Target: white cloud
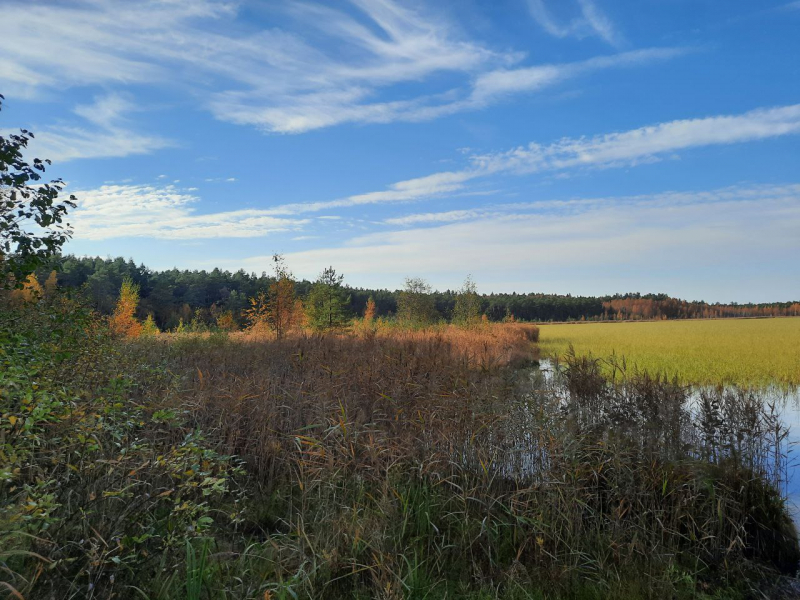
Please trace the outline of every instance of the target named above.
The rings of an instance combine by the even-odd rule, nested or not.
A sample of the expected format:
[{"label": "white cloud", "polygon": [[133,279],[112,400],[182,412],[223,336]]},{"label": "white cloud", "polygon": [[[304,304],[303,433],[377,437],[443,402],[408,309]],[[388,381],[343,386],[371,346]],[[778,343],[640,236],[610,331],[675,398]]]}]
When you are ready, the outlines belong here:
[{"label": "white cloud", "polygon": [[385,190],[359,194],[335,200],[281,205],[270,208],[268,213],[278,215],[300,214],[330,209],[373,204],[416,201],[466,192],[469,181],[499,174],[526,174],[538,172],[558,172],[571,169],[628,166],[656,161],[682,150],[713,145],[740,143],[800,133],[800,104],[788,106],[755,110],[740,114],[672,121],[621,132],[589,137],[565,138],[550,144],[533,143],[503,152],[472,156],[470,166],[462,170],[441,172],[392,184]]},{"label": "white cloud", "polygon": [[599,37],[611,45],[618,46],[624,42],[622,35],[611,21],[601,10],[593,0],[578,0],[578,7],[580,11],[580,16],[575,17],[566,24],[560,24],[552,15],[545,4],[545,0],[528,0],[528,6],[531,14],[541,27],[551,35],[559,38],[572,37],[583,38],[591,35]]},{"label": "white cloud", "polygon": [[[502,290],[505,282],[516,281],[507,291],[540,290],[568,274],[572,293],[579,286],[586,293],[614,292],[606,280],[627,282],[631,289],[664,289],[664,282],[676,280],[701,287],[714,279],[714,284],[740,290],[742,277],[762,272],[764,264],[789,264],[800,251],[800,184],[781,186],[738,186],[702,192],[670,192],[656,195],[580,200],[580,209],[564,213],[548,211],[493,213],[459,222],[358,236],[342,247],[329,247],[287,254],[287,261],[299,276],[313,276],[323,265],[332,264],[355,285],[399,286],[406,275],[426,276],[439,289],[456,286],[468,270],[489,289]],[[238,266],[258,270],[268,263],[269,257],[261,256],[235,262]],[[766,295],[800,293],[797,281],[783,281],[781,289],[774,287]],[[720,270],[736,264],[735,272]],[[688,295],[688,290],[671,290]],[[520,288],[520,279],[529,282]]]},{"label": "white cloud", "polygon": [[407,215],[402,217],[390,218],[384,221],[386,224],[403,226],[421,223],[442,223],[469,220],[475,219],[485,215],[489,211],[486,209],[471,209],[469,210],[455,210],[442,212],[422,213]]},{"label": "white cloud", "polygon": [[602,56],[578,62],[508,69],[500,69],[481,74],[476,78],[472,92],[464,104],[474,108],[484,106],[502,96],[514,93],[537,91],[565,80],[588,72],[617,67],[636,66],[659,60],[667,60],[686,53],[686,48],[650,48],[622,53],[609,56]]},{"label": "white cloud", "polygon": [[[632,64],[631,57],[564,65],[546,65],[508,70],[525,58],[521,52],[496,51],[466,37],[456,24],[418,4],[414,9],[393,0],[354,0],[334,8],[325,3],[279,3],[270,7],[271,15],[291,22],[283,28],[259,28],[239,17],[237,4],[197,0],[190,2],[159,0],[128,2],[121,0],[79,0],[68,4],[52,0],[35,3],[10,0],[3,5],[4,34],[0,39],[0,77],[27,95],[54,92],[66,85],[109,85],[139,83],[179,83],[199,93],[208,109],[220,120],[256,126],[270,132],[298,133],[348,122],[420,121],[484,107],[508,94],[536,91],[590,69]],[[427,92],[387,101],[386,90],[397,84],[416,83],[446,72],[460,75],[461,83],[433,94]],[[590,0],[580,0],[585,26],[609,39],[615,36],[609,23]],[[637,63],[674,56],[665,51],[639,54]],[[102,111],[87,115],[99,125],[107,125]]]},{"label": "white cloud", "polygon": [[579,0],[580,7],[584,18],[589,25],[596,33],[600,37],[610,44],[615,45],[619,45],[623,41],[620,34],[610,20],[598,7],[593,0]]},{"label": "white cloud", "polygon": [[145,185],[106,185],[96,189],[73,192],[78,198],[78,206],[67,219],[74,226],[75,240],[101,240],[125,237],[141,237],[178,240],[214,238],[236,238],[259,237],[276,232],[299,231],[309,220],[278,218],[259,210],[250,209],[197,215],[194,205],[199,201],[198,197],[170,185],[160,187]]},{"label": "white cloud", "polygon": [[391,184],[387,190],[358,194],[336,200],[302,203],[284,204],[268,209],[269,213],[278,215],[285,214],[298,214],[346,207],[385,203],[411,201],[451,194],[463,189],[465,183],[479,174],[469,171],[459,172],[443,172]]},{"label": "white cloud", "polygon": [[230,177],[214,177],[212,178],[205,178],[204,180],[205,182],[214,183],[223,182],[230,183],[235,182],[238,180],[236,178]]},{"label": "white cloud", "polygon": [[574,215],[607,208],[615,208],[630,207],[634,209],[662,207],[676,209],[689,205],[712,204],[760,201],[779,202],[795,202],[800,200],[800,183],[787,185],[737,185],[706,191],[678,192],[674,191],[652,194],[607,197],[575,198],[564,200],[542,200],[501,204],[468,209],[437,212],[415,213],[384,220],[385,224],[404,227],[409,225],[428,224],[438,225],[450,222],[480,220],[491,218],[504,218],[521,216],[526,218],[532,215]]},{"label": "white cloud", "polygon": [[173,142],[159,136],[135,133],[127,122],[126,115],[138,108],[123,96],[114,93],[96,98],[94,104],[77,106],[74,112],[90,124],[90,128],[61,125],[49,126],[36,132],[36,136],[31,146],[38,156],[59,162],[63,162],[76,159],[118,157],[149,153],[155,150],[173,146]]},{"label": "white cloud", "polygon": [[665,154],[702,146],[738,143],[800,133],[800,104],[787,106],[754,110],[738,115],[730,115],[672,121],[619,133],[614,133],[586,138],[565,138],[549,145],[542,145],[534,142],[505,152],[473,157],[474,168],[489,173],[501,171],[534,172],[548,170],[552,171],[580,167],[603,167],[635,164],[659,159]]}]

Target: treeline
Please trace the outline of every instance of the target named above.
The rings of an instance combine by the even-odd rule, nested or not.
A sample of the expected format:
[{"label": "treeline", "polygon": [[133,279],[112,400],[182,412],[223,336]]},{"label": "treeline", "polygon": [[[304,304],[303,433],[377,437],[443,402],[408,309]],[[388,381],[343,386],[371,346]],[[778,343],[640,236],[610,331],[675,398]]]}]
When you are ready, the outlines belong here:
[{"label": "treeline", "polygon": [[651,295],[628,294],[624,296],[616,296],[603,301],[603,315],[605,319],[622,320],[655,319],[725,318],[751,317],[800,316],[800,302],[793,302],[758,304],[708,304],[704,302],[693,302],[669,297],[663,294]]},{"label": "treeline", "polygon": [[[264,292],[276,281],[274,274],[240,271],[174,269],[157,272],[122,258],[78,257],[67,254],[37,271],[37,280],[43,283],[52,278],[52,269],[57,271],[57,286],[64,288],[83,289],[99,312],[109,315],[115,310],[123,282],[127,279],[138,286],[140,298],[136,315],[143,320],[151,315],[160,329],[172,329],[191,322],[214,325],[221,314],[230,313],[236,326],[245,326],[252,299]],[[479,310],[488,320],[555,321],[703,318],[761,316],[800,316],[800,302],[738,305],[711,304],[674,299],[662,294],[629,294],[606,297],[509,293],[479,295]],[[343,284],[345,311],[352,316],[363,316],[370,298],[375,302],[375,317],[392,317],[398,313],[398,301],[403,291],[355,288]],[[453,318],[460,290],[430,291],[432,308],[439,317],[448,320]],[[311,292],[313,281],[294,281],[294,291],[299,298],[307,298]]]}]

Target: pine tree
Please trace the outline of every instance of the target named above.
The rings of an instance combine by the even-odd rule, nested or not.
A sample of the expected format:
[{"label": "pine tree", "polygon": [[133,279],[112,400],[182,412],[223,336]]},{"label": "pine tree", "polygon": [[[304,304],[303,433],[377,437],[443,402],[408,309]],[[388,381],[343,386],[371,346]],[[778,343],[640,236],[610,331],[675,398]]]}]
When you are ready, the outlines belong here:
[{"label": "pine tree", "polygon": [[129,277],[123,279],[120,291],[120,295],[114,312],[109,320],[109,326],[112,333],[122,337],[138,337],[142,331],[142,324],[136,319],[135,315],[139,300],[139,286],[133,282]]},{"label": "pine tree", "polygon": [[323,331],[340,328],[347,324],[348,319],[346,309],[348,300],[342,287],[343,275],[337,274],[332,267],[327,267],[320,275],[312,287],[308,298],[306,314],[310,325],[314,330]]},{"label": "pine tree", "polygon": [[142,325],[140,335],[143,336],[155,336],[160,334],[160,330],[156,324],[152,314],[148,314],[147,318]]}]

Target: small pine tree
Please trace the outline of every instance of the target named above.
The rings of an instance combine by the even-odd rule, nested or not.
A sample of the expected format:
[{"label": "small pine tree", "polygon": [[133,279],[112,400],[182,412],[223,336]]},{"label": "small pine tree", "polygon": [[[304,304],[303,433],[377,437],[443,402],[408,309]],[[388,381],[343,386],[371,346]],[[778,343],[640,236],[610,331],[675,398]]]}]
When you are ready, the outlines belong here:
[{"label": "small pine tree", "polygon": [[343,275],[337,274],[332,267],[327,267],[320,275],[312,287],[308,298],[306,314],[310,325],[314,330],[323,331],[340,328],[347,324],[347,299],[341,285],[343,281]]},{"label": "small pine tree", "polygon": [[136,319],[135,315],[139,300],[139,286],[130,279],[126,277],[123,281],[121,286],[119,298],[114,312],[109,320],[109,326],[112,333],[121,337],[138,337],[142,331],[142,324]]},{"label": "small pine tree", "polygon": [[152,314],[148,314],[147,318],[142,325],[140,335],[144,337],[146,336],[151,337],[158,335],[161,332],[155,322]]}]

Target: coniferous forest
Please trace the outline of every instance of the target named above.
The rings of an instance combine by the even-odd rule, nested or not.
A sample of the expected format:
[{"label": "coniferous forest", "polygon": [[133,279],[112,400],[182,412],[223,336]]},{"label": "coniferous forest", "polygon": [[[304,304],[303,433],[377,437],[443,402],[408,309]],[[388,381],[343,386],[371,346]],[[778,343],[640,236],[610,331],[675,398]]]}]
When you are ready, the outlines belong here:
[{"label": "coniferous forest", "polygon": [[[59,287],[85,291],[95,309],[104,315],[113,313],[123,280],[127,278],[139,286],[140,296],[137,314],[142,319],[152,316],[159,328],[169,330],[192,323],[213,328],[221,314],[230,314],[238,328],[246,325],[244,313],[250,305],[250,299],[265,291],[275,279],[274,273],[231,272],[215,269],[211,271],[177,269],[154,271],[131,260],[67,255],[54,259],[36,271],[37,280],[43,284],[55,269]],[[710,304],[700,301],[687,301],[660,294],[631,293],[596,297],[548,294],[534,291],[530,293],[480,294],[480,312],[494,323],[512,318],[521,321],[581,321],[755,317],[800,315],[800,302],[779,302],[763,304]],[[362,316],[370,296],[374,299],[377,317],[396,316],[399,291],[348,287],[344,279],[345,309],[350,316]],[[432,291],[437,317],[451,321],[459,290]],[[311,291],[312,281],[294,281],[296,295],[304,299]]]}]

